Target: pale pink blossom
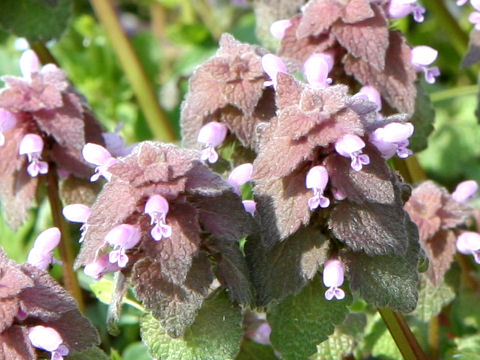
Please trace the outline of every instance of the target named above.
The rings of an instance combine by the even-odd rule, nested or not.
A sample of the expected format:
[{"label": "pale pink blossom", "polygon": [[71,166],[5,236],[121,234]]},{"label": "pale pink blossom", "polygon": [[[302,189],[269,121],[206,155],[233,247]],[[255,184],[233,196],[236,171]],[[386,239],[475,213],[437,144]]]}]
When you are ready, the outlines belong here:
[{"label": "pale pink blossom", "polygon": [[226,125],[219,122],[213,121],[206,124],[201,128],[197,137],[197,141],[205,146],[201,153],[201,161],[207,161],[214,164],[218,159],[218,155],[214,148],[221,145],[225,139],[228,129]]},{"label": "pale pink blossom", "polygon": [[93,262],[86,265],[84,269],[85,275],[97,280],[107,273],[113,272],[117,271],[121,269],[117,263],[111,263],[109,260],[109,254],[104,254],[97,259]]},{"label": "pale pink blossom", "polygon": [[424,72],[425,79],[427,83],[431,84],[435,83],[436,77],[440,75],[439,67],[427,67],[435,61],[438,55],[438,51],[428,46],[422,46],[424,45],[412,48],[411,53],[411,62],[412,64],[418,72]]},{"label": "pale pink blossom", "polygon": [[466,203],[476,197],[478,189],[478,184],[476,181],[472,180],[468,180],[462,182],[458,184],[455,190],[452,194],[452,198],[456,201],[462,203]]},{"label": "pale pink blossom", "polygon": [[424,21],[425,8],[417,4],[417,0],[390,0],[386,8],[387,12],[387,16],[392,19],[399,19],[409,15],[409,14],[413,14],[414,20],[419,23]]},{"label": "pale pink blossom", "polygon": [[337,140],[335,144],[335,149],[337,153],[345,157],[351,158],[351,166],[353,170],[358,171],[362,169],[363,165],[367,165],[370,163],[370,159],[368,155],[362,153],[362,149],[365,147],[365,143],[359,136],[352,134],[346,134]]},{"label": "pale pink blossom", "polygon": [[394,122],[386,125],[384,127],[378,128],[370,135],[369,139],[372,144],[374,144],[381,153],[383,158],[388,159],[396,154],[401,158],[406,158],[414,153],[409,149],[407,148],[409,144],[409,139],[412,135],[414,131],[414,126],[410,123],[398,123]]},{"label": "pale pink blossom", "polygon": [[237,194],[240,194],[240,187],[242,186],[251,180],[253,171],[253,165],[250,163],[245,163],[234,168],[231,172],[227,180],[227,181],[234,189]]},{"label": "pale pink blossom", "polygon": [[32,177],[36,177],[39,174],[46,174],[48,171],[48,163],[41,160],[41,154],[43,150],[44,144],[43,139],[37,134],[30,133],[25,135],[22,139],[20,143],[19,150],[19,155],[26,155],[29,162],[27,169],[28,174]]},{"label": "pale pink blossom", "polygon": [[15,127],[17,123],[17,118],[15,114],[7,110],[0,108],[0,147],[4,145],[5,143],[5,137],[3,133],[8,131]]},{"label": "pale pink blossom", "polygon": [[112,175],[107,169],[117,162],[117,159],[112,156],[109,151],[102,146],[97,144],[92,143],[88,143],[84,145],[82,150],[82,154],[84,158],[87,162],[97,166],[95,169],[95,174],[89,180],[93,182],[99,179],[100,176],[102,176],[108,181],[110,181]]},{"label": "pale pink blossom", "polygon": [[151,224],[155,224],[151,231],[151,236],[155,241],[159,241],[165,238],[169,238],[172,234],[172,227],[166,224],[166,217],[168,213],[169,209],[169,205],[167,200],[162,196],[157,194],[150,196],[145,205],[144,212],[150,216],[151,220]]},{"label": "pale pink blossom", "polygon": [[20,58],[19,63],[20,70],[24,79],[29,81],[31,78],[31,74],[39,70],[41,66],[40,61],[34,50],[29,49],[23,52]]},{"label": "pale pink blossom", "polygon": [[105,237],[105,241],[112,246],[114,250],[109,253],[109,262],[113,264],[117,263],[119,267],[124,268],[127,264],[129,259],[125,252],[125,251],[130,249],[134,247],[139,242],[141,238],[141,234],[139,228],[135,225],[125,224],[121,224],[116,226],[109,231]]},{"label": "pale pink blossom", "polygon": [[323,275],[323,282],[326,287],[329,287],[325,293],[325,297],[327,300],[331,300],[334,298],[341,300],[345,298],[345,293],[340,287],[344,281],[344,267],[342,262],[337,259],[330,259],[324,264]]},{"label": "pale pink blossom", "polygon": [[319,207],[323,208],[327,208],[330,204],[330,200],[323,195],[325,189],[328,182],[328,174],[327,169],[323,166],[319,165],[311,168],[308,172],[306,178],[306,189],[312,189],[315,195],[308,200],[308,205],[311,210],[313,210]]},{"label": "pale pink blossom", "polygon": [[457,238],[456,246],[458,251],[463,254],[468,255],[473,255],[476,263],[480,264],[480,234],[475,232],[465,231]]},{"label": "pale pink blossom", "polygon": [[28,337],[32,345],[33,346],[51,353],[51,360],[62,360],[64,355],[65,356],[69,354],[69,349],[63,344],[63,340],[61,336],[54,328],[38,325],[28,329]]},{"label": "pale pink blossom", "polygon": [[332,83],[332,79],[327,76],[329,72],[333,66],[333,60],[332,56],[326,54],[319,53],[311,55],[305,62],[303,69],[307,81],[311,86],[316,88],[323,89],[327,87]]},{"label": "pale pink blossom", "polygon": [[267,54],[262,57],[262,66],[264,71],[269,77],[271,81],[265,81],[264,84],[265,87],[272,86],[276,89],[277,85],[277,79],[278,73],[288,73],[287,69],[281,58],[275,55],[271,54]]},{"label": "pale pink blossom", "polygon": [[253,200],[243,200],[242,203],[246,212],[247,212],[251,215],[254,216],[256,209],[256,202]]},{"label": "pale pink blossom", "polygon": [[278,39],[283,39],[284,36],[287,29],[292,26],[292,24],[291,20],[287,19],[284,19],[273,22],[270,27],[270,32],[272,36]]},{"label": "pale pink blossom", "polygon": [[30,251],[28,255],[26,263],[30,264],[41,270],[46,270],[53,260],[53,250],[57,247],[60,242],[61,238],[61,234],[59,229],[55,227],[52,227],[40,233],[35,240],[33,247]]}]

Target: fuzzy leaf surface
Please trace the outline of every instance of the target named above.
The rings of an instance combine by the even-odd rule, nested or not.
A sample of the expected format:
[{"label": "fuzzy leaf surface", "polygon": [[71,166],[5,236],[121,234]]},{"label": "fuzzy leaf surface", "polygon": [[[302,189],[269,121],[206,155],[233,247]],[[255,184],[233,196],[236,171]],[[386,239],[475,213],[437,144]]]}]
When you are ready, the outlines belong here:
[{"label": "fuzzy leaf surface", "polygon": [[310,358],[312,360],[340,360],[351,353],[354,349],[355,341],[351,336],[344,334],[337,330],[325,341],[317,345],[317,353]]},{"label": "fuzzy leaf surface", "polygon": [[455,292],[452,286],[442,281],[439,285],[435,285],[424,275],[422,275],[420,281],[420,286],[419,297],[417,307],[413,313],[417,318],[427,323],[432,318],[440,314],[441,310],[455,298]]},{"label": "fuzzy leaf surface", "polygon": [[278,359],[275,354],[273,349],[271,346],[263,345],[247,339],[244,339],[241,346],[240,352],[234,360],[276,360]]},{"label": "fuzzy leaf surface", "polygon": [[5,360],[33,360],[37,359],[34,348],[32,347],[28,337],[27,331],[26,327],[14,326],[5,331],[0,333],[0,359]]},{"label": "fuzzy leaf surface", "polygon": [[415,130],[413,134],[409,139],[409,147],[412,151],[417,152],[421,151],[427,148],[428,142],[428,137],[432,132],[434,130],[435,112],[429,96],[425,90],[421,82],[416,82],[417,95],[415,101],[415,110],[412,116],[409,120],[414,126]]},{"label": "fuzzy leaf surface", "polygon": [[321,280],[321,276],[317,276],[298,294],[287,298],[277,304],[271,304],[267,311],[267,321],[271,325],[272,331],[270,339],[274,348],[282,354],[282,358],[288,360],[303,360],[316,352],[317,344],[327,340],[329,335],[333,333],[335,325],[343,321],[346,315],[349,311],[347,307],[351,301],[351,296],[347,291],[347,297],[343,300],[339,301],[337,300],[329,301],[325,299],[324,294],[326,289]]},{"label": "fuzzy leaf surface", "polygon": [[226,294],[221,293],[213,298],[208,300],[202,308],[191,327],[187,329],[182,338],[173,338],[168,335],[157,320],[152,315],[146,315],[141,322],[141,332],[142,338],[149,348],[152,357],[168,360],[225,360],[234,359],[239,350],[242,337],[242,330],[241,326],[242,318],[240,309],[230,302]]}]

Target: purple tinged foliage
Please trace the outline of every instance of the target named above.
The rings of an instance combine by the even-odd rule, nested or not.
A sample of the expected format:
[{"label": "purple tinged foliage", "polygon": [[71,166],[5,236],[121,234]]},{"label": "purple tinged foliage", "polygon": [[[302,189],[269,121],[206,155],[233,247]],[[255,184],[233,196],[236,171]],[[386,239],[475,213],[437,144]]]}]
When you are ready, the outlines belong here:
[{"label": "purple tinged foliage", "polygon": [[52,262],[53,258],[53,250],[57,247],[60,242],[61,238],[61,234],[59,229],[55,227],[43,231],[43,232],[38,235],[34,243],[33,247],[30,251],[27,258],[27,263],[32,265],[41,270],[46,270]]},{"label": "purple tinged foliage", "polygon": [[95,169],[95,174],[91,176],[90,181],[94,182],[98,180],[101,175],[108,181],[112,180],[111,179],[111,174],[108,170],[111,166],[117,162],[117,159],[112,156],[109,151],[102,146],[97,144],[91,143],[86,143],[82,150],[82,154],[84,158],[87,162],[97,166]]},{"label": "purple tinged foliage", "polygon": [[386,8],[388,17],[394,19],[399,19],[409,15],[409,14],[413,14],[414,20],[419,23],[423,22],[424,18],[425,8],[417,4],[417,0],[390,0]]},{"label": "purple tinged foliage", "polygon": [[35,177],[39,174],[46,174],[48,171],[48,163],[44,161],[41,161],[41,155],[44,147],[44,143],[42,138],[36,134],[30,133],[25,135],[22,139],[20,143],[19,150],[19,155],[26,155],[30,164],[27,167],[27,172],[31,177]]},{"label": "purple tinged foliage", "polygon": [[235,193],[240,194],[240,187],[242,186],[251,180],[253,171],[253,163],[245,163],[234,168],[231,172],[227,180],[227,181],[234,189]]},{"label": "purple tinged foliage", "polygon": [[360,171],[364,165],[368,165],[370,163],[370,159],[368,155],[362,153],[362,149],[365,147],[365,143],[359,136],[352,134],[347,134],[339,138],[335,143],[335,149],[337,153],[345,157],[351,158],[351,167],[356,171]]},{"label": "purple tinged foliage", "polygon": [[264,81],[264,87],[273,86],[275,90],[277,87],[277,78],[279,73],[288,73],[286,66],[280,57],[272,54],[267,54],[263,56],[261,61],[263,69],[270,79],[269,81]]},{"label": "purple tinged foliage", "polygon": [[151,231],[151,235],[155,241],[159,241],[165,238],[170,238],[172,235],[172,227],[166,224],[166,217],[169,210],[169,205],[167,200],[162,196],[157,194],[149,197],[145,205],[144,212],[150,216],[151,220],[151,224],[155,224]]},{"label": "purple tinged foliage", "polygon": [[328,72],[332,69],[334,61],[332,55],[322,54],[314,54],[310,56],[304,64],[303,69],[307,81],[312,87],[316,88],[323,89],[327,87],[332,83],[332,79],[328,77]]},{"label": "purple tinged foliage", "polygon": [[325,297],[327,300],[331,300],[334,298],[341,300],[345,298],[345,292],[339,287],[343,285],[344,279],[344,265],[340,260],[336,259],[330,259],[324,264],[323,275],[323,282],[326,287],[329,287],[325,293]]},{"label": "purple tinged foliage", "polygon": [[118,266],[123,268],[127,265],[128,261],[128,257],[125,252],[125,251],[135,247],[140,240],[141,236],[140,230],[137,226],[128,224],[121,224],[116,226],[109,231],[105,237],[105,241],[112,246],[114,250],[109,253],[109,261],[113,264],[118,263]]},{"label": "purple tinged foliage", "polygon": [[311,211],[319,207],[324,208],[328,207],[330,204],[330,200],[322,194],[324,191],[328,182],[328,174],[327,169],[323,166],[319,165],[311,168],[308,172],[306,178],[306,189],[312,189],[315,195],[308,200],[308,205]]},{"label": "purple tinged foliage", "polygon": [[426,82],[430,84],[435,83],[435,78],[440,75],[439,67],[428,67],[428,65],[432,64],[436,59],[438,55],[438,51],[428,46],[417,46],[411,49],[411,61],[415,68],[419,72],[424,72]]},{"label": "purple tinged foliage", "polygon": [[400,123],[392,122],[380,128],[378,128],[372,133],[370,135],[369,139],[371,143],[375,145],[385,159],[389,159],[396,154],[401,158],[406,158],[414,153],[406,147],[410,144],[408,138],[410,138],[415,130],[411,123]]},{"label": "purple tinged foliage", "polygon": [[205,146],[201,153],[201,157],[200,157],[202,161],[207,161],[210,163],[215,163],[218,159],[218,155],[214,148],[221,145],[225,139],[228,130],[226,125],[219,122],[213,121],[204,125],[200,130],[197,137],[197,141]]},{"label": "purple tinged foliage", "polygon": [[466,255],[473,255],[475,260],[477,264],[480,264],[480,234],[475,232],[466,231],[458,236],[456,243],[456,247],[459,252]]},{"label": "purple tinged foliage", "polygon": [[472,180],[469,180],[459,183],[452,194],[452,198],[456,201],[462,203],[466,203],[470,201],[476,197],[477,195],[478,188],[478,184],[476,181]]},{"label": "purple tinged foliage", "polygon": [[46,351],[51,353],[51,360],[63,360],[63,356],[69,355],[69,349],[63,344],[63,340],[60,334],[53,328],[40,325],[38,325],[28,329],[28,337],[31,343],[34,347],[39,348]]},{"label": "purple tinged foliage", "polygon": [[284,19],[273,22],[270,27],[270,32],[272,36],[278,39],[283,39],[284,35],[285,37],[285,32],[288,28],[292,26],[292,23],[290,19]]}]

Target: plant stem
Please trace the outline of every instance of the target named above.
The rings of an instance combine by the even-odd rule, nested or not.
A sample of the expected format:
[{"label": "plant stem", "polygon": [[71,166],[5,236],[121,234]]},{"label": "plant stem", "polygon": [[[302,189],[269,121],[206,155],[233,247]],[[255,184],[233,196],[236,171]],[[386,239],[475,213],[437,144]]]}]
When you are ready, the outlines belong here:
[{"label": "plant stem", "polygon": [[478,92],[478,85],[469,85],[471,86],[466,86],[446,89],[434,92],[430,94],[430,98],[433,103],[451,99],[454,98],[463,96],[476,95]]},{"label": "plant stem", "polygon": [[31,42],[29,44],[32,50],[34,50],[37,55],[42,63],[43,64],[51,63],[56,65],[59,66],[59,64],[58,63],[49,50],[42,42]]},{"label": "plant stem", "polygon": [[59,195],[58,179],[55,163],[49,163],[49,170],[47,174],[47,189],[48,197],[51,209],[51,213],[54,225],[61,231],[61,240],[59,246],[59,250],[63,266],[63,274],[65,287],[77,301],[80,311],[84,312],[84,304],[82,294],[75,271],[73,269],[73,265],[75,256],[74,254],[73,243],[68,225],[62,215],[62,207]]},{"label": "plant stem", "polygon": [[428,336],[429,350],[429,354],[431,359],[437,359],[439,354],[439,316],[435,316],[429,321]]},{"label": "plant stem", "polygon": [[161,108],[159,104],[153,87],[147,76],[145,71],[138,58],[128,38],[123,30],[116,14],[112,0],[91,0],[91,3],[98,17],[106,30],[123,69],[130,82],[139,104],[144,114],[148,124],[154,136],[161,141],[170,142],[176,141],[177,137],[165,113]]},{"label": "plant stem", "polygon": [[405,159],[395,158],[393,160],[395,168],[398,170],[405,180],[405,181],[409,183],[414,184],[418,183],[427,179],[427,177],[424,171],[421,167],[416,156],[413,155]]},{"label": "plant stem", "polygon": [[378,308],[378,311],[382,317],[404,359],[407,360],[428,360],[428,358],[419,345],[415,337],[410,330],[403,316],[393,311],[389,308]]}]

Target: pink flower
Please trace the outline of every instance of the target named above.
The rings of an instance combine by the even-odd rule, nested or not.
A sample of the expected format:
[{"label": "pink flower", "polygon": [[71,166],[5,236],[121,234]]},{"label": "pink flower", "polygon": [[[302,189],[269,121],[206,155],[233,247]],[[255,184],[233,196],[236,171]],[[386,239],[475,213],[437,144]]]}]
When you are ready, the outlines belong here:
[{"label": "pink flower", "polygon": [[376,88],[372,86],[366,85],[361,88],[355,96],[362,96],[367,100],[377,105],[377,107],[376,111],[378,112],[380,111],[382,107],[381,98],[380,94]]},{"label": "pink flower", "polygon": [[457,239],[456,247],[459,252],[463,254],[469,255],[473,255],[476,263],[480,264],[480,233],[466,231],[461,234]]},{"label": "pink flower", "polygon": [[109,254],[105,254],[100,257],[93,262],[86,265],[84,269],[84,273],[88,276],[93,278],[97,280],[101,278],[104,274],[112,272],[118,271],[120,268],[116,262],[112,264],[109,260]]},{"label": "pink flower", "polygon": [[51,353],[51,360],[62,360],[64,356],[68,355],[69,349],[63,344],[63,340],[61,336],[54,328],[37,325],[39,326],[32,327],[28,329],[28,337],[32,345],[33,346]]},{"label": "pink flower", "polygon": [[108,172],[108,168],[117,162],[117,159],[112,156],[109,151],[102,146],[97,144],[92,143],[88,143],[84,145],[82,150],[82,154],[84,158],[87,162],[97,166],[95,169],[95,173],[90,179],[91,182],[97,181],[101,175],[108,181],[110,181],[112,174]]},{"label": "pink flower", "polygon": [[345,157],[351,157],[351,165],[352,169],[356,171],[360,171],[364,165],[368,165],[370,162],[369,156],[362,153],[362,150],[365,146],[365,144],[361,138],[356,135],[350,134],[346,134],[336,141],[335,145],[335,149],[337,153]]},{"label": "pink flower", "polygon": [[166,224],[166,217],[169,210],[169,205],[167,200],[163,196],[159,195],[153,195],[146,201],[144,212],[150,216],[151,220],[151,224],[156,224],[151,231],[151,235],[155,241],[159,241],[163,238],[169,238],[172,234],[172,227]]},{"label": "pink flower", "polygon": [[87,206],[82,204],[71,204],[66,206],[65,206],[62,211],[64,217],[71,222],[84,223],[87,221],[91,213],[91,209]]},{"label": "pink flower", "polygon": [[29,80],[31,79],[31,73],[36,72],[40,69],[41,65],[39,60],[35,52],[34,51],[29,49],[29,50],[24,51],[21,56],[19,62],[20,70],[24,79]]},{"label": "pink flower", "polygon": [[417,46],[411,49],[411,62],[415,68],[417,72],[424,71],[425,79],[427,83],[431,84],[435,83],[435,77],[439,76],[440,72],[438,67],[428,67],[428,65],[432,64],[436,59],[438,55],[438,51],[428,46]]},{"label": "pink flower", "polygon": [[466,203],[476,197],[476,194],[478,190],[478,184],[476,181],[472,180],[468,180],[462,182],[458,184],[455,190],[452,194],[452,198],[456,201],[462,203]]},{"label": "pink flower", "polygon": [[0,147],[4,145],[5,143],[5,138],[3,134],[3,132],[9,131],[11,129],[15,126],[17,122],[17,118],[15,114],[11,112],[4,109],[0,108]]},{"label": "pink flower", "polygon": [[394,123],[396,122],[385,125],[384,127],[378,128],[371,134],[369,139],[371,143],[375,145],[385,159],[388,159],[396,153],[401,158],[406,158],[414,153],[406,147],[410,144],[408,139],[414,133],[414,126],[410,123]]},{"label": "pink flower", "polygon": [[287,69],[281,58],[275,55],[271,54],[267,54],[262,57],[262,66],[265,73],[270,77],[271,81],[265,81],[264,84],[265,87],[273,85],[276,90],[277,84],[277,79],[278,73],[287,73]]},{"label": "pink flower", "polygon": [[235,193],[240,194],[240,187],[242,186],[251,180],[253,169],[253,165],[250,163],[247,163],[240,165],[233,169],[229,176],[227,181],[234,189]]},{"label": "pink flower", "polygon": [[330,200],[322,194],[324,191],[328,182],[328,174],[327,169],[323,166],[318,165],[311,168],[308,172],[306,178],[306,189],[312,189],[314,193],[314,196],[308,200],[309,209],[313,210],[319,207],[326,208],[330,205]]},{"label": "pink flower", "polygon": [[48,171],[48,163],[40,160],[44,145],[43,139],[37,134],[30,133],[25,135],[22,139],[20,143],[19,150],[19,155],[27,155],[29,163],[27,170],[28,174],[32,177],[36,177],[39,174],[46,174]]},{"label": "pink flower", "polygon": [[289,19],[284,19],[273,22],[270,27],[270,32],[272,36],[278,39],[282,39],[285,35],[285,31],[290,27],[291,27],[292,23]]},{"label": "pink flower", "polygon": [[323,282],[326,287],[329,287],[325,293],[325,297],[327,300],[331,300],[335,297],[336,299],[341,300],[345,298],[345,292],[339,287],[343,284],[344,280],[344,267],[341,261],[334,259],[330,259],[324,264],[323,277]]},{"label": "pink flower", "polygon": [[259,326],[249,329],[245,332],[245,337],[246,337],[257,343],[265,345],[269,345],[270,343],[270,338],[271,332],[272,330],[270,326],[267,322],[262,322]]},{"label": "pink flower", "polygon": [[419,23],[424,21],[425,8],[417,4],[417,0],[391,0],[388,4],[386,8],[388,17],[392,19],[399,19],[404,17],[410,14],[413,14],[414,20]]},{"label": "pink flower", "polygon": [[60,242],[61,238],[61,234],[59,229],[55,227],[47,229],[39,234],[34,242],[33,248],[29,252],[26,263],[30,264],[41,270],[46,270],[52,262],[53,258],[53,250],[57,247]]},{"label": "pink flower", "polygon": [[201,128],[197,137],[197,141],[207,147],[201,151],[201,161],[207,161],[211,163],[215,163],[218,159],[218,155],[216,151],[215,152],[215,147],[220,146],[226,138],[227,130],[227,126],[222,123],[213,121],[206,124]]},{"label": "pink flower", "polygon": [[128,250],[132,248],[139,242],[141,238],[141,234],[139,229],[137,226],[128,224],[121,224],[116,226],[109,231],[105,237],[105,241],[115,249],[109,253],[109,262],[113,264],[117,263],[119,267],[123,268],[127,265],[128,261],[128,257],[125,253],[125,250]]},{"label": "pink flower", "polygon": [[256,202],[253,200],[243,200],[242,203],[246,212],[247,212],[251,215],[254,216],[256,209]]},{"label": "pink flower", "polygon": [[327,87],[332,83],[332,79],[328,78],[328,74],[333,66],[333,57],[328,54],[314,54],[309,57],[304,64],[304,68],[303,70],[308,83],[313,87],[323,89]]},{"label": "pink flower", "polygon": [[462,6],[467,3],[468,0],[457,0],[456,3],[457,6]]}]

